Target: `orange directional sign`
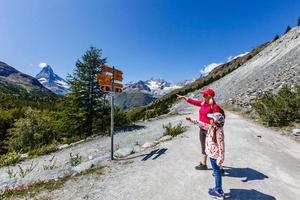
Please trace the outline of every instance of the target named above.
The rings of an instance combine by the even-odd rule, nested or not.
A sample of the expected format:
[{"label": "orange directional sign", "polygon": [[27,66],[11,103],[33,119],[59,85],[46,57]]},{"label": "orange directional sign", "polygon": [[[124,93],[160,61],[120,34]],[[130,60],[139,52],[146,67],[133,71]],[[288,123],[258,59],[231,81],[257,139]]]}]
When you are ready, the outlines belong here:
[{"label": "orange directional sign", "polygon": [[97,75],[97,80],[103,82],[111,82],[112,78],[110,75],[100,74]]},{"label": "orange directional sign", "polygon": [[114,75],[114,79],[118,81],[122,81],[123,79],[122,74],[118,73],[115,73]]},{"label": "orange directional sign", "polygon": [[[113,68],[106,66],[101,66],[101,70],[106,72],[113,73]],[[122,71],[115,69],[114,70],[115,73],[123,74]]]},{"label": "orange directional sign", "polygon": [[122,81],[123,79],[123,72],[114,68],[113,68],[106,66],[102,66],[100,67],[103,72],[112,73],[110,74],[101,74],[97,75],[97,79],[101,88],[101,90],[106,91],[112,91],[112,85],[114,88],[114,92],[122,92],[123,88],[123,85],[120,83],[116,83],[113,81]]},{"label": "orange directional sign", "polygon": [[[97,79],[99,83],[100,87],[102,91],[111,92],[122,92],[123,88],[123,84],[119,83],[115,83],[115,79],[117,81],[121,81],[123,80],[122,73],[123,75],[122,71],[118,70],[113,67],[113,68],[106,66],[100,66],[101,70],[104,72],[111,73],[109,74],[101,74],[97,75]],[[111,95],[111,160],[115,159],[114,158],[114,144],[113,140],[114,132],[114,95]]]},{"label": "orange directional sign", "polygon": [[103,91],[104,91],[108,92],[112,90],[111,87],[111,85],[100,85],[100,89]]}]

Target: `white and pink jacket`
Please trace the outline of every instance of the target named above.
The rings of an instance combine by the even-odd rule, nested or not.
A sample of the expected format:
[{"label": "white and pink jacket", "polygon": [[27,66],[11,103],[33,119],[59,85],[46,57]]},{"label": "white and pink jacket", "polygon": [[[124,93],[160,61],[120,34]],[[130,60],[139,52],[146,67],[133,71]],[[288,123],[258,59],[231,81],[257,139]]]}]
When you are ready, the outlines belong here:
[{"label": "white and pink jacket", "polygon": [[[205,144],[205,151],[208,157],[212,158],[217,160],[217,164],[218,163],[222,164],[224,161],[225,147],[224,140],[224,136],[223,127],[212,127],[212,125],[196,120],[192,120],[192,124],[193,123],[197,125],[201,128],[205,130],[207,130],[207,132]],[[213,140],[214,129],[216,129],[216,144]]]}]

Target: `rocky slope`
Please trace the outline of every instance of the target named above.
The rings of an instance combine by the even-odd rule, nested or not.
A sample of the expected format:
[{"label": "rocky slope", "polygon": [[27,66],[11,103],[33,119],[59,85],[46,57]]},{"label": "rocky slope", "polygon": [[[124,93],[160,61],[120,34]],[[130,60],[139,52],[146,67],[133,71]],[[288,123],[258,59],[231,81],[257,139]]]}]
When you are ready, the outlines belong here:
[{"label": "rocky slope", "polygon": [[254,101],[260,95],[268,91],[275,92],[282,87],[283,84],[293,85],[300,82],[300,27],[294,28],[277,40],[273,42],[251,59],[234,71],[226,76],[207,86],[215,89],[217,94],[217,99],[220,101],[227,102],[229,101],[237,104],[243,107],[250,107],[250,103]]},{"label": "rocky slope", "polygon": [[9,93],[19,94],[34,95],[48,95],[52,96],[55,94],[46,88],[36,79],[30,76],[19,71],[5,63],[0,61],[0,87],[1,91]]}]

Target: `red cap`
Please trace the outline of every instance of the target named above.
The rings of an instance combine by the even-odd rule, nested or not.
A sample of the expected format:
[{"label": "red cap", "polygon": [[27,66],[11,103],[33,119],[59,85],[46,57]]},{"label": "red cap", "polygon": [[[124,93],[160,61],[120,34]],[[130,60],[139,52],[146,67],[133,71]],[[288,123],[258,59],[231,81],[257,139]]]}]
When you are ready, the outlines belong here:
[{"label": "red cap", "polygon": [[209,88],[209,89],[201,91],[199,92],[204,95],[209,95],[213,97],[215,96],[215,94],[214,90]]}]

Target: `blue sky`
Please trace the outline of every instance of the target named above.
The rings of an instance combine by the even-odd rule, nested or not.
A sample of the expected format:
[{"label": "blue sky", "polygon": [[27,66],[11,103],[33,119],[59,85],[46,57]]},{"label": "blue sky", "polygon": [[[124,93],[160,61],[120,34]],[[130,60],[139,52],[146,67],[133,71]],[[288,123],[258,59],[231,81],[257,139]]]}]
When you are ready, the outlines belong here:
[{"label": "blue sky", "polygon": [[287,25],[295,26],[297,19],[300,15],[300,0],[294,0],[208,0],[204,1],[198,0],[71,0],[0,0],[0,60],[5,62],[23,72],[34,75],[41,69],[37,65],[45,62],[51,65],[56,73],[64,77],[74,69],[76,60],[92,45],[102,49],[104,57],[108,57],[108,64],[116,66],[124,71],[125,82],[153,77],[162,77],[169,81],[178,81],[199,76],[202,67],[211,63],[217,63],[226,61],[228,57],[249,51],[256,46],[272,38],[277,34],[282,34]]}]

